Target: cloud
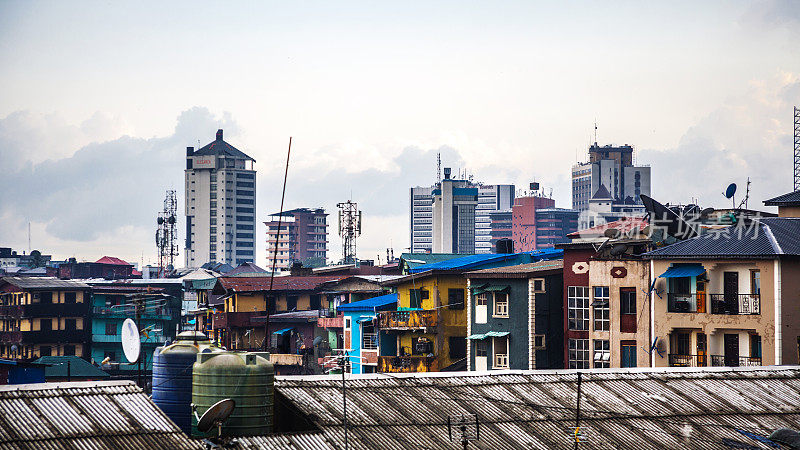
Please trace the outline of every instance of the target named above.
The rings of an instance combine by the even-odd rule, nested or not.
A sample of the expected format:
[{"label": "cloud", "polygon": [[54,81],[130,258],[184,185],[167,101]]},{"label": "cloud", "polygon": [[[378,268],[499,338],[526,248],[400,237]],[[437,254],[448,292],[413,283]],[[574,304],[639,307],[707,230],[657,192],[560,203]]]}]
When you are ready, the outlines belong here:
[{"label": "cloud", "polygon": [[744,194],[747,176],[752,181],[749,208],[763,209],[762,200],[790,191],[792,187],[792,106],[800,96],[800,77],[781,72],[772,79],[754,82],[743,94],[732,98],[687,130],[674,149],[643,149],[638,156],[639,162],[648,163],[653,167],[653,193],[657,199],[674,203],[699,199],[703,207],[723,207],[731,205],[721,194],[729,183],[736,182],[740,189],[737,198],[741,199]]},{"label": "cloud", "polygon": [[796,32],[800,23],[800,8],[796,0],[763,0],[752,4],[745,13],[742,18],[743,23],[757,28],[770,27],[782,27],[792,32]]}]

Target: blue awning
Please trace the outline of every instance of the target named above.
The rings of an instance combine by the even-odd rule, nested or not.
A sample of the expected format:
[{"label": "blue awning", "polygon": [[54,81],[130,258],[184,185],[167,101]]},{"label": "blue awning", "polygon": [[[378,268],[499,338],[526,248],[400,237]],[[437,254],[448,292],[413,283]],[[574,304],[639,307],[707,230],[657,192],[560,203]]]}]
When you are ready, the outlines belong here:
[{"label": "blue awning", "polygon": [[666,271],[659,276],[659,278],[665,278],[688,277],[698,276],[704,273],[706,270],[702,265],[696,264],[690,265],[680,265],[671,267]]},{"label": "blue awning", "polygon": [[292,331],[294,327],[288,327],[290,328],[286,328],[273,332],[273,334],[278,335],[283,335]]}]

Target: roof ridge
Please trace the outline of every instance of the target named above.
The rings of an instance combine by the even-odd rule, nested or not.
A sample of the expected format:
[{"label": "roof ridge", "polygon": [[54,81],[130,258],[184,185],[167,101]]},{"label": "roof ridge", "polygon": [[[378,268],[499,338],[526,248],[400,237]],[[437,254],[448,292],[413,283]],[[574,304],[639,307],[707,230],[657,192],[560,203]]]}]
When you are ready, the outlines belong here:
[{"label": "roof ridge", "polygon": [[767,223],[761,222],[761,224],[764,228],[764,232],[770,242],[771,246],[772,246],[774,251],[778,254],[784,254],[783,250],[772,232],[771,228]]}]

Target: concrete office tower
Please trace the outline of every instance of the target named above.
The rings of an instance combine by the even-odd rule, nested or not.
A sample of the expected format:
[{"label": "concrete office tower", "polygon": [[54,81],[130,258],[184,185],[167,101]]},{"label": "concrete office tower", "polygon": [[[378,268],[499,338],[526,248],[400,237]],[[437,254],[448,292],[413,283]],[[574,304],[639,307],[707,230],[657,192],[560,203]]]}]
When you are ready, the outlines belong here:
[{"label": "concrete office tower", "polygon": [[595,142],[589,149],[589,162],[575,164],[572,169],[572,201],[573,209],[581,211],[590,210],[592,205],[591,199],[599,192],[603,195],[603,200],[607,199],[606,192],[611,199],[611,207],[609,212],[620,213],[636,213],[644,211],[639,197],[641,194],[650,195],[650,166],[633,166],[633,149],[629,144],[617,147],[609,145],[601,147]]},{"label": "concrete office tower", "polygon": [[[281,213],[272,214],[269,221],[264,223],[267,227],[268,267],[271,271],[277,243],[276,267],[280,269],[289,269],[293,261],[317,262],[325,266],[327,254],[328,233],[327,214],[323,208],[300,208],[284,212],[281,219]],[[280,217],[280,237],[278,240],[278,223]]]},{"label": "concrete office tower", "polygon": [[432,193],[435,187],[412,187],[410,191],[410,233],[411,253],[431,253],[433,246],[433,198]]},{"label": "concrete office tower", "polygon": [[433,253],[475,253],[475,212],[478,201],[478,189],[470,186],[468,180],[454,180],[450,178],[450,169],[445,167],[444,172],[445,177],[436,189],[432,190],[433,200]]},{"label": "concrete office tower", "polygon": [[478,202],[475,212],[475,253],[494,253],[494,247],[492,244],[492,223],[491,214],[498,211],[505,211],[511,208],[514,202],[515,189],[515,185],[483,185],[479,184],[477,187],[478,191]]},{"label": "concrete office tower", "polygon": [[216,140],[196,151],[191,147],[187,148],[185,179],[185,202],[186,224],[185,263],[187,267],[198,267],[207,262],[221,262],[233,265],[254,261],[255,245],[255,218],[256,198],[255,194],[256,172],[252,167],[255,160],[223,140],[223,130],[219,129],[216,135]]}]

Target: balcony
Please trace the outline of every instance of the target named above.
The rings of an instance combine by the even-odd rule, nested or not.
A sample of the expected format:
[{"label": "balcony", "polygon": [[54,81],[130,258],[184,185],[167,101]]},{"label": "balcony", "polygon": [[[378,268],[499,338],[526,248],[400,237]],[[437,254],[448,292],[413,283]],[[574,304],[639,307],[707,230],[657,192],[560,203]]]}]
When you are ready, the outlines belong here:
[{"label": "balcony", "polygon": [[762,357],[735,356],[711,355],[711,360],[712,366],[727,367],[750,366],[762,366]]},{"label": "balcony", "polygon": [[756,315],[760,314],[760,295],[754,294],[711,294],[711,314],[738,315]]},{"label": "balcony", "polygon": [[691,355],[673,354],[669,354],[669,367],[705,367],[707,364],[706,355]]},{"label": "balcony", "polygon": [[706,294],[686,294],[668,293],[668,312],[687,313],[702,313],[706,311]]},{"label": "balcony", "polygon": [[425,356],[378,356],[378,372],[387,373],[403,373],[426,372],[434,372],[438,371],[438,362],[435,357]]},{"label": "balcony", "polygon": [[14,331],[4,331],[0,332],[0,342],[8,344],[18,343],[22,343],[22,334],[18,329]]},{"label": "balcony", "polygon": [[270,353],[269,358],[271,363],[275,365],[292,366],[303,366],[303,355],[295,354],[278,354]]},{"label": "balcony", "polygon": [[[317,323],[318,327],[329,328],[343,328],[343,315],[331,317],[327,314],[324,317],[321,315]],[[328,310],[321,310],[324,311]]]},{"label": "balcony", "polygon": [[379,324],[380,328],[385,329],[406,330],[432,328],[436,327],[438,323],[438,311],[434,310],[418,310],[416,311],[397,311],[383,312],[379,314]]},{"label": "balcony", "polygon": [[26,343],[82,343],[87,341],[88,333],[86,330],[43,330],[41,331],[31,331],[22,333],[22,340]]},{"label": "balcony", "polygon": [[254,311],[250,312],[226,312],[214,313],[212,316],[212,329],[220,329],[236,327],[245,328],[249,327],[262,326],[263,328],[263,323],[254,324],[250,321],[254,317],[266,315],[263,311]]}]

